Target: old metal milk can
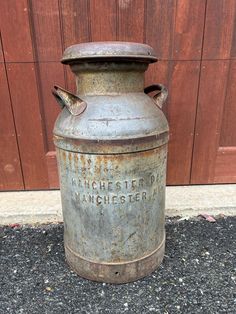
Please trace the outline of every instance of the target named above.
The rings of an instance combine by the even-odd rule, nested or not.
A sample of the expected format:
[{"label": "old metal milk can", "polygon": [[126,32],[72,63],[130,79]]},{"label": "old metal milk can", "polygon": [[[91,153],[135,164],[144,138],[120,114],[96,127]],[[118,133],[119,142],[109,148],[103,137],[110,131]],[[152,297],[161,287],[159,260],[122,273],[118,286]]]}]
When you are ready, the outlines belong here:
[{"label": "old metal milk can", "polygon": [[[150,63],[157,61],[152,48],[144,44],[120,42],[96,42],[75,45],[66,49],[62,59],[62,64],[68,64],[76,77],[77,92],[76,96],[55,85],[53,93],[63,109],[55,123],[54,134],[60,178],[61,194],[64,222],[64,237],[66,258],[73,270],[83,277],[98,281],[113,283],[123,283],[135,280],[144,276],[156,269],[163,259],[165,242],[164,216],[167,144],[168,140],[168,125],[161,107],[167,96],[167,90],[161,85],[153,85],[144,89],[144,73]],[[151,97],[146,94],[154,91],[155,95]]]}]

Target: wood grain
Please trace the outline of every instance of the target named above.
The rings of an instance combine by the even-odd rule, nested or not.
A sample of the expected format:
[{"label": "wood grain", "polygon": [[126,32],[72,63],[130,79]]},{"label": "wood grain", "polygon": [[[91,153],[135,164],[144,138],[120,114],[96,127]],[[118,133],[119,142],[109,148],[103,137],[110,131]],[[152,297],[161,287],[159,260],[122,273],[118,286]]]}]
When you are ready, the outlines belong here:
[{"label": "wood grain", "polygon": [[[145,76],[145,86],[147,86],[159,83],[165,85],[168,90],[168,93],[170,93],[169,88],[171,71],[169,71],[171,61],[159,61],[159,62],[151,64],[148,69]],[[163,105],[162,109],[167,118],[168,105],[168,101]]]},{"label": "wood grain", "polygon": [[31,39],[31,33],[29,21],[29,12],[28,1],[26,0],[14,1],[16,0],[1,0],[0,21],[0,26],[4,51],[5,60],[8,62],[29,62],[34,60],[34,56],[32,44]]},{"label": "wood grain", "polygon": [[45,148],[47,152],[55,149],[52,138],[53,137],[52,130],[53,132],[54,123],[57,117],[61,110],[54,97],[51,92],[54,85],[58,85],[65,88],[65,83],[63,67],[59,62],[52,62],[48,63],[39,63],[39,88],[40,88],[42,112],[43,126],[45,126],[45,139],[44,137],[45,144]]},{"label": "wood grain", "polygon": [[232,147],[220,147],[217,152],[216,158],[215,165],[214,183],[236,183],[236,147],[234,146]]},{"label": "wood grain", "polygon": [[205,10],[206,0],[193,0],[195,1],[178,0],[176,3],[175,28],[174,27],[172,58],[176,60],[201,60],[202,43],[204,23],[205,14]]},{"label": "wood grain", "polygon": [[140,43],[144,42],[144,16],[145,0],[118,0],[117,3],[118,4],[117,13],[118,17],[117,18],[118,22],[117,29],[117,39],[121,41],[141,42]]},{"label": "wood grain", "polygon": [[0,152],[1,150],[0,159],[0,190],[19,190],[24,189],[24,185],[23,180],[20,163],[20,159],[18,150],[16,133],[15,130],[10,98],[7,81],[6,73],[4,64],[0,62],[0,91],[1,99],[0,108],[1,112],[0,117]]},{"label": "wood grain", "polygon": [[174,20],[176,9],[175,0],[158,0],[160,1],[152,0],[147,1],[146,14],[146,43],[153,47],[159,59],[166,60],[171,59],[172,54],[173,38]]},{"label": "wood grain", "polygon": [[194,145],[194,151],[192,165],[191,183],[196,184],[213,183],[215,174],[216,164],[215,166],[216,157],[219,146],[221,123],[227,85],[227,79],[229,67],[229,61],[225,60],[214,60],[212,61],[203,61],[201,68],[201,75],[199,93],[198,107]]},{"label": "wood grain", "polygon": [[86,42],[90,41],[90,32],[89,19],[90,21],[89,12],[89,0],[62,0],[58,3],[60,3],[61,18],[62,33],[63,45],[64,45],[63,50],[67,47],[77,43]]},{"label": "wood grain", "polygon": [[[90,25],[89,0],[60,0],[61,23],[62,29],[61,34],[63,46],[63,50],[72,45],[84,42],[88,42],[91,40],[90,31]],[[66,80],[65,84],[67,89],[68,89],[72,92],[76,91],[75,77],[71,72],[69,66],[64,66],[64,71]]]},{"label": "wood grain", "polygon": [[231,55],[236,58],[236,40],[235,36],[236,28],[235,24],[236,12],[236,0],[208,0],[207,3],[206,15],[205,28],[204,40],[203,53],[203,59],[228,59]]},{"label": "wood grain", "polygon": [[7,65],[7,72],[9,83],[13,109],[18,140],[25,186],[26,189],[33,189],[48,188],[48,181],[45,155],[44,136],[42,126],[42,119],[39,102],[35,69],[34,63],[14,63]]},{"label": "wood grain", "polygon": [[33,31],[35,48],[36,48],[37,60],[42,61],[57,61],[58,63],[61,58],[62,50],[61,35],[59,13],[58,0],[41,0],[39,1],[31,1],[31,14],[33,26],[32,31]]},{"label": "wood grain", "polygon": [[[59,110],[51,94],[51,88],[56,82],[75,93],[75,78],[69,67],[58,64],[63,50],[70,45],[83,42],[114,40],[145,42],[154,47],[160,62],[151,66],[146,75],[145,84],[162,83],[166,85],[169,91],[168,101],[163,110],[170,122],[170,136],[167,180],[168,184],[199,184],[229,182],[236,182],[235,156],[236,138],[235,128],[236,116],[236,59],[236,16],[236,0],[52,0],[48,1],[24,0],[1,0],[0,25],[4,55],[0,49],[1,82],[0,87],[3,100],[1,141],[3,164],[12,164],[17,175],[15,182],[10,173],[1,173],[0,188],[21,189],[25,180],[25,189],[54,188],[58,186],[55,152],[52,140],[52,128]],[[6,72],[4,68],[4,56],[6,61]],[[3,150],[6,145],[8,154]]]},{"label": "wood grain", "polygon": [[169,93],[167,102],[164,106],[163,110],[168,120],[170,128],[170,138],[168,147],[169,151],[168,156],[167,184],[171,185],[182,184],[189,184],[190,182],[191,165],[195,120],[197,101],[198,85],[200,66],[200,61],[162,61],[150,66],[151,70],[148,74],[147,80],[148,84],[159,83],[165,84],[168,89]]},{"label": "wood grain", "polygon": [[49,188],[52,189],[58,189],[59,187],[59,178],[57,166],[56,153],[55,151],[51,151],[46,154],[46,158],[48,173]]},{"label": "wood grain", "polygon": [[91,40],[94,41],[111,41],[116,40],[117,36],[116,35],[116,26],[117,28],[116,19],[116,0],[90,0],[90,18],[91,36]]},{"label": "wood grain", "polygon": [[229,147],[236,147],[236,128],[235,130],[236,122],[236,60],[232,60],[230,63],[229,67],[229,73],[227,83],[227,88],[222,119],[222,122],[220,134],[220,146]]},{"label": "wood grain", "polygon": [[157,53],[157,57],[164,60],[201,60],[201,53],[203,32],[205,11],[206,0],[197,0],[193,1],[179,0],[178,1],[172,0],[161,0],[157,1],[153,0],[148,0],[147,3],[146,26],[146,42],[152,46]]},{"label": "wood grain", "polygon": [[167,182],[172,185],[181,184],[190,184],[191,163],[193,144],[195,120],[197,101],[198,85],[200,66],[200,61],[172,61],[169,66],[169,77],[171,78],[169,84],[169,96],[167,106],[167,115],[170,127],[170,139],[169,144],[168,165]]}]

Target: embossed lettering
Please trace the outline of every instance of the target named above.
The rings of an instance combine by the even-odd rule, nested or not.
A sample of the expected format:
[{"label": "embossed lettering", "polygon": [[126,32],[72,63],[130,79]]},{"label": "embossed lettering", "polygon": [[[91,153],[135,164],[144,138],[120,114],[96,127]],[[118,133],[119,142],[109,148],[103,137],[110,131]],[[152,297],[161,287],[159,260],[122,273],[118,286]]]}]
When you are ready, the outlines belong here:
[{"label": "embossed lettering", "polygon": [[116,187],[118,191],[119,190],[121,189],[121,184],[118,180],[116,183]]},{"label": "embossed lettering", "polygon": [[94,195],[89,195],[89,201],[90,203],[94,203]]},{"label": "embossed lettering", "polygon": [[136,193],[135,198],[136,201],[140,201],[140,193]]},{"label": "embossed lettering", "polygon": [[146,200],[146,192],[142,192],[142,200]]},{"label": "embossed lettering", "polygon": [[155,176],[153,175],[151,175],[151,183],[152,185],[155,181]]},{"label": "embossed lettering", "polygon": [[117,204],[117,196],[113,196],[112,198],[112,202],[113,204]]},{"label": "embossed lettering", "polygon": [[101,189],[105,190],[105,182],[100,182],[100,190],[103,190]]},{"label": "embossed lettering", "polygon": [[142,178],[140,178],[139,181],[139,187],[143,187],[144,183],[144,179]]},{"label": "embossed lettering", "polygon": [[97,184],[94,180],[92,183],[92,187],[93,189],[97,189]]},{"label": "embossed lettering", "polygon": [[136,180],[134,178],[131,183],[132,189],[135,189],[136,185]]},{"label": "embossed lettering", "polygon": [[96,201],[97,205],[100,205],[102,202],[101,203],[102,197],[98,195]]},{"label": "embossed lettering", "polygon": [[71,184],[74,190],[78,189],[79,190],[74,192],[74,200],[79,203],[83,203],[94,204],[98,206],[105,205],[122,205],[128,203],[146,202],[157,199],[159,191],[158,184],[160,177],[159,173],[148,173],[143,177],[139,177],[116,181],[109,180],[98,181],[95,177],[90,179],[86,178],[79,178],[77,177],[71,178]]},{"label": "embossed lettering", "polygon": [[123,194],[120,198],[120,200],[121,204],[125,203],[125,196]]},{"label": "embossed lettering", "polygon": [[133,195],[131,194],[128,195],[129,199],[129,203],[130,201],[132,204],[132,199]]},{"label": "embossed lettering", "polygon": [[109,204],[109,196],[104,196],[104,204]]}]

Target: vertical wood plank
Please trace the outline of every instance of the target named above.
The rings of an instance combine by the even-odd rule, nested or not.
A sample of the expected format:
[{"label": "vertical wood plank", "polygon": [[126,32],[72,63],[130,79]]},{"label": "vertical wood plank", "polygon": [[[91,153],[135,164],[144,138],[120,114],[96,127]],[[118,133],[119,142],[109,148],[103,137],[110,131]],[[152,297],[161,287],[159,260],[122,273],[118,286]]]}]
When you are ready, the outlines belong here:
[{"label": "vertical wood plank", "polygon": [[211,61],[203,61],[201,68],[201,72],[198,107],[196,126],[194,145],[194,150],[192,166],[191,183],[204,184],[214,182],[215,164],[216,156],[219,145],[219,141],[223,107],[225,99],[228,71],[229,65],[229,61],[225,60],[215,60]]},{"label": "vertical wood plank", "polygon": [[91,34],[91,40],[94,41],[109,41],[116,40],[117,36],[116,35],[116,0],[100,0],[98,1],[94,0],[90,0],[90,12]]},{"label": "vertical wood plank", "polygon": [[157,53],[158,58],[166,60],[201,60],[201,55],[202,41],[204,21],[206,0],[197,0],[193,1],[179,0],[178,1],[172,0],[148,0],[147,3],[146,28],[146,42],[152,46]]},{"label": "vertical wood plank", "polygon": [[146,43],[153,47],[156,53],[158,58],[165,60],[170,59],[172,55],[173,35],[174,23],[176,8],[176,0],[148,0],[146,10]]},{"label": "vertical wood plank", "polygon": [[[89,0],[60,0],[61,24],[62,28],[62,32],[63,50],[71,45],[80,43],[84,42],[88,42],[91,40],[90,31],[90,21]],[[74,75],[71,72],[69,66],[64,66],[66,77],[66,86],[71,92],[75,92],[76,88]]]},{"label": "vertical wood plank", "polygon": [[48,188],[48,184],[47,171],[45,157],[45,149],[41,122],[42,124],[42,119],[40,111],[37,87],[35,68],[33,63],[13,63],[7,65],[7,71],[14,114],[20,152],[25,184],[25,188],[27,189]]},{"label": "vertical wood plank", "polygon": [[197,102],[198,85],[200,66],[200,61],[161,61],[154,65],[150,65],[150,72],[148,73],[147,84],[160,83],[164,84],[168,88],[169,94],[167,102],[164,106],[163,110],[168,120],[170,128],[170,138],[168,148],[169,152],[168,155],[167,184],[171,185],[182,184],[189,184],[190,180],[191,166],[194,132],[195,119]]},{"label": "vertical wood plank", "polygon": [[198,85],[200,65],[200,61],[176,61],[170,63],[170,72],[169,76],[171,79],[169,85],[169,98],[167,106],[167,115],[170,127],[169,155],[168,156],[168,167],[167,180],[168,184],[190,184],[191,163],[193,146],[194,130],[196,110],[197,103]]},{"label": "vertical wood plank", "polygon": [[37,53],[37,59],[40,61],[59,61],[61,57],[62,52],[62,48],[60,28],[59,9],[58,4],[58,0],[43,0],[37,1],[31,0],[31,13],[33,24],[33,31],[34,37]]},{"label": "vertical wood plank", "polygon": [[64,66],[57,62],[49,62],[45,63],[40,63],[39,66],[40,82],[41,98],[44,116],[43,114],[43,122],[45,126],[45,133],[46,151],[50,151],[55,150],[52,137],[53,137],[53,132],[54,123],[61,109],[57,104],[51,92],[52,88],[56,84],[62,87],[65,87],[65,83],[63,67]]},{"label": "vertical wood plank", "polygon": [[90,19],[89,14],[89,0],[60,0],[60,5],[62,24],[62,33],[63,41],[64,45],[63,50],[68,46],[82,42],[86,42],[90,41],[90,37],[89,22]]},{"label": "vertical wood plank", "polygon": [[172,58],[176,60],[201,60],[202,46],[203,30],[204,26],[205,10],[206,0],[193,0],[195,1],[178,0],[176,3],[176,14],[175,18],[174,39]]},{"label": "vertical wood plank", "polygon": [[223,116],[221,130],[220,135],[221,133],[220,140],[220,146],[227,146],[231,147],[235,146],[236,148],[236,132],[235,128],[236,124],[236,60],[232,60],[230,63],[229,74],[227,85],[226,97],[225,99]]},{"label": "vertical wood plank", "polygon": [[118,16],[117,35],[117,39],[123,41],[140,42],[140,43],[144,42],[144,16],[145,0],[118,0],[118,13],[117,11]]},{"label": "vertical wood plank", "polygon": [[[235,22],[236,14],[236,0],[208,0],[207,3],[206,17],[205,28],[204,40],[203,53],[203,59],[227,59],[230,57],[233,38],[234,38],[236,30]],[[232,53],[235,58],[236,55],[236,43],[233,43]]]},{"label": "vertical wood plank", "polygon": [[[150,64],[148,69],[145,75],[145,86],[146,86],[159,83],[159,84],[163,84],[168,89],[168,93],[169,93],[170,75],[171,75],[170,68],[170,61],[159,61],[156,63]],[[167,118],[167,113],[168,101],[163,105],[162,109]]]},{"label": "vertical wood plank", "polygon": [[21,0],[17,1],[13,0],[1,0],[0,21],[0,25],[2,38],[4,49],[4,54],[6,62],[30,62],[34,60],[33,50],[32,46],[30,29],[28,12],[29,12],[28,4],[27,0]]},{"label": "vertical wood plank", "polygon": [[0,190],[19,190],[24,189],[23,179],[21,170],[19,154],[18,150],[16,134],[14,124],[14,120],[11,108],[11,104],[7,81],[6,73],[4,64],[2,62],[0,65],[0,89],[1,101],[0,105],[1,109],[0,120],[0,152],[1,150],[0,159]]}]

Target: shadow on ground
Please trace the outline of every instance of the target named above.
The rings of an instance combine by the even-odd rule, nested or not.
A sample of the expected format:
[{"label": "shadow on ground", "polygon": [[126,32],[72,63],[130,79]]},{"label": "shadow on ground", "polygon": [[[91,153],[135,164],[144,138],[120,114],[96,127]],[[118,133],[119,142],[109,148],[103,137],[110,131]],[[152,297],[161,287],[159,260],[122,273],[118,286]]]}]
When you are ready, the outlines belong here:
[{"label": "shadow on ground", "polygon": [[2,227],[1,232],[1,250],[0,313],[31,313],[49,314],[72,313],[162,313],[235,313],[236,303],[236,217],[217,220],[215,224],[203,220],[193,221],[181,221],[169,220],[166,225],[167,237],[166,255],[163,263],[159,269],[150,276],[136,282],[117,286],[106,284],[91,282],[81,278],[69,270],[64,260],[63,241],[63,225],[42,226],[38,228],[22,227]]}]

